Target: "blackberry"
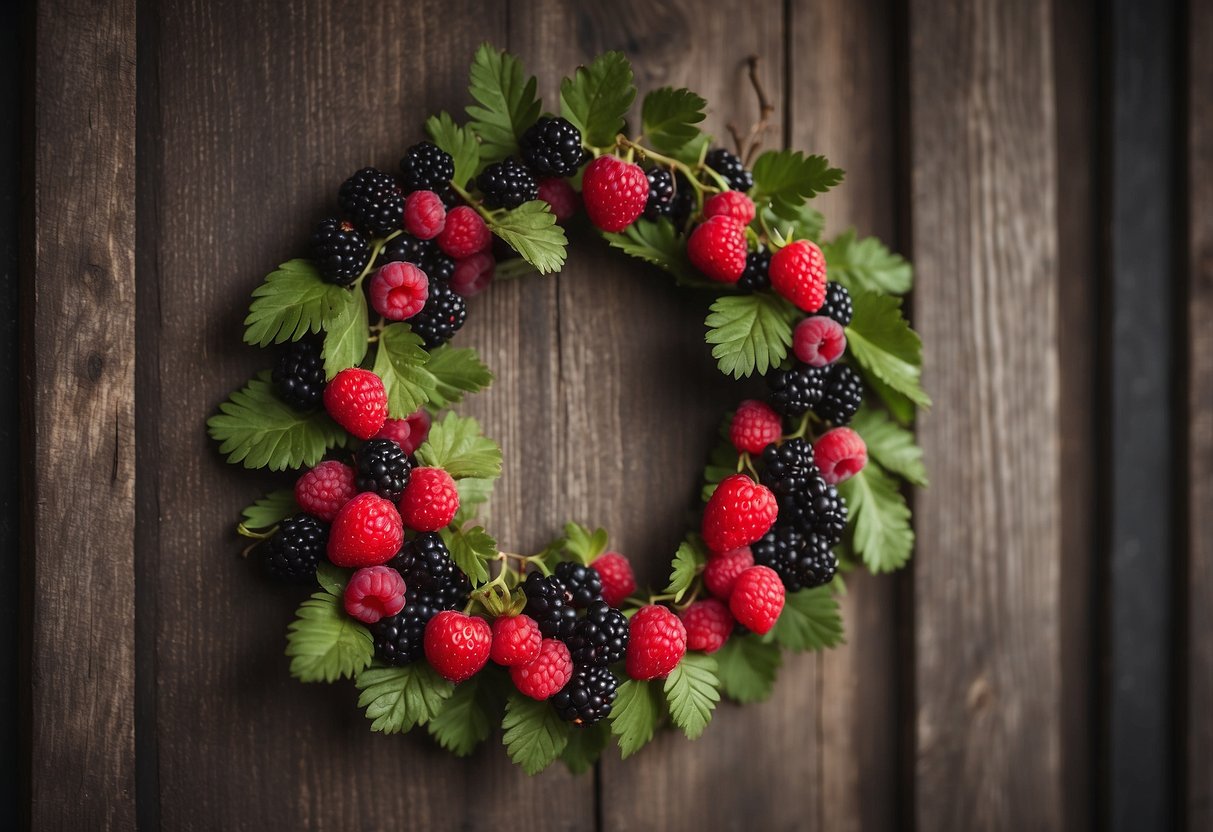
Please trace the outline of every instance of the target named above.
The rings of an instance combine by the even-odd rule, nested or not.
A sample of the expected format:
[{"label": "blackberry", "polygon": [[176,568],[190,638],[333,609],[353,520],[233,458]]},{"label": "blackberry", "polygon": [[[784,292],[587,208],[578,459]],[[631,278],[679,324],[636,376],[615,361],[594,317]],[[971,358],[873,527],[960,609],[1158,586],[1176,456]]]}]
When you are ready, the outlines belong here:
[{"label": "blackberry", "polygon": [[582,165],[588,156],[582,146],[582,137],[580,131],[563,117],[541,117],[523,133],[519,140],[520,154],[528,167],[539,177],[572,177]]},{"label": "blackberry", "polygon": [[310,410],[320,405],[326,383],[326,376],[321,355],[321,348],[318,342],[309,337],[289,344],[280,354],[270,375],[280,399],[297,410]]},{"label": "blackberry", "polygon": [[477,186],[484,196],[484,205],[490,208],[516,208],[525,202],[538,198],[538,184],[532,173],[518,160],[512,157],[488,166],[476,179]]},{"label": "blackberry", "polygon": [[668,170],[661,168],[652,168],[646,171],[649,188],[648,197],[643,215],[646,220],[657,220],[664,216],[668,216],[672,213],[675,194],[674,178]]},{"label": "blackberry", "polygon": [[741,159],[734,154],[722,148],[712,149],[706,156],[705,161],[707,166],[721,175],[729,184],[733,190],[745,192],[750,190],[753,185],[753,176],[744,166]]},{"label": "blackberry", "polygon": [[311,239],[313,260],[323,276],[327,281],[340,285],[349,285],[359,276],[366,265],[370,255],[366,240],[349,221],[328,217],[319,223]]},{"label": "blackberry", "polygon": [[555,567],[555,577],[563,587],[565,604],[578,609],[585,608],[602,598],[602,584],[601,577],[595,569],[579,563],[569,562],[562,562]]},{"label": "blackberry", "polygon": [[818,405],[822,398],[825,372],[821,369],[798,363],[790,369],[773,370],[767,377],[769,391],[768,401],[774,409],[786,416],[797,417]]},{"label": "blackberry", "polygon": [[433,240],[420,240],[407,233],[402,233],[385,244],[380,253],[379,265],[391,262],[408,262],[419,266],[438,249]]},{"label": "blackberry", "polygon": [[307,514],[297,514],[282,521],[277,530],[264,546],[265,567],[269,574],[281,580],[294,583],[302,583],[312,579],[321,560],[325,558],[330,526]]},{"label": "blackberry", "polygon": [[820,310],[816,314],[827,316],[845,327],[851,322],[853,315],[853,308],[851,296],[846,288],[837,282],[828,281],[825,300]]},{"label": "blackberry", "polygon": [[605,601],[598,600],[590,604],[584,618],[577,621],[572,634],[566,642],[575,664],[582,665],[604,666],[623,660],[627,647],[629,631],[628,621],[622,612],[609,606]]},{"label": "blackberry", "polygon": [[364,444],[356,454],[356,487],[359,492],[373,492],[384,498],[394,502],[398,500],[408,482],[413,465],[410,459],[396,442],[386,439],[372,439]]},{"label": "blackberry", "polygon": [[778,524],[751,546],[755,564],[771,567],[780,577],[787,591],[791,592],[824,585],[832,579],[837,569],[837,558],[831,550],[828,539],[812,533],[804,535],[791,524]]},{"label": "blackberry", "polygon": [[689,182],[681,173],[677,173],[674,178],[675,186],[675,192],[671,202],[670,216],[678,232],[684,232],[688,222],[698,206],[694,189]]},{"label": "blackberry", "polygon": [[344,181],[339,191],[338,200],[342,213],[347,216],[364,232],[374,237],[385,236],[400,228],[403,220],[404,198],[399,186],[391,175],[368,166]]},{"label": "blackberry", "polygon": [[448,341],[462,326],[466,319],[466,301],[451,289],[448,281],[430,275],[429,294],[423,309],[408,320],[412,330],[422,338],[426,349],[433,349]]},{"label": "blackberry", "polygon": [[617,693],[618,681],[609,668],[598,666],[577,666],[570,680],[551,700],[553,706],[562,719],[582,725],[593,725],[609,715]]},{"label": "blackberry", "polygon": [[777,446],[769,446],[762,454],[763,469],[761,480],[774,494],[778,503],[780,524],[792,525],[803,535],[814,534],[826,541],[827,546],[837,543],[845,530],[847,515],[846,505],[833,486],[826,483],[813,461],[812,446],[804,438],[796,438]]},{"label": "blackberry", "polygon": [[771,258],[770,252],[765,249],[747,253],[746,267],[737,283],[738,288],[749,291],[757,291],[766,289],[770,287],[769,267]]},{"label": "blackberry", "polygon": [[848,425],[862,403],[863,389],[859,374],[847,365],[836,363],[826,367],[822,397],[814,407],[815,414],[837,426]]},{"label": "blackberry", "polygon": [[384,618],[370,626],[377,656],[387,664],[404,665],[423,658],[425,625],[441,611],[460,608],[465,604],[470,585],[466,577],[455,565],[439,534],[425,533],[405,543],[400,552],[388,565],[399,571],[407,586],[405,608],[397,615]]},{"label": "blackberry", "polygon": [[456,261],[436,248],[423,261],[420,266],[432,280],[448,281],[454,276]]},{"label": "blackberry", "polygon": [[577,621],[575,609],[565,604],[563,584],[553,576],[544,576],[536,572],[529,575],[523,585],[523,590],[527,600],[524,611],[537,622],[544,637],[564,640],[572,636]]},{"label": "blackberry", "polygon": [[421,190],[432,190],[442,195],[443,191],[449,189],[449,184],[454,174],[454,164],[451,156],[431,142],[426,141],[415,144],[408,148],[400,163],[401,177],[401,184],[406,192]]}]

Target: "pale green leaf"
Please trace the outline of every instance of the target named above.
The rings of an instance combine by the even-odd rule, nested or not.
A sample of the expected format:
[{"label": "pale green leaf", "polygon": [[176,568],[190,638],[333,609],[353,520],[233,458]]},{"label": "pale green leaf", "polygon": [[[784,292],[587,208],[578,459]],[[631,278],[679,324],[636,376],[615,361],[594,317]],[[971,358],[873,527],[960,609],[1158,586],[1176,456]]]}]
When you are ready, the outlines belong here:
[{"label": "pale green leaf", "polygon": [[678,548],[672,563],[672,569],[669,583],[663,592],[675,594],[674,602],[679,602],[690,587],[701,566],[706,562],[706,556],[700,549],[689,542],[683,542]]},{"label": "pale green leaf", "polygon": [[663,218],[657,221],[641,219],[631,224],[623,233],[602,233],[609,244],[631,256],[655,265],[673,275],[678,284],[691,287],[713,287],[711,283],[699,277],[687,258],[685,239],[679,236],[671,222]]},{"label": "pale green leaf", "polygon": [[885,411],[863,405],[849,425],[864,439],[869,456],[874,459],[885,469],[904,478],[913,484],[924,487],[928,484],[925,467],[922,461],[923,451],[917,444],[913,433],[891,420]]},{"label": "pale green leaf", "polygon": [[467,756],[482,742],[489,737],[501,707],[502,697],[499,676],[495,671],[487,668],[468,680],[455,686],[454,690],[441,709],[426,725],[428,731],[442,747],[458,756]]},{"label": "pale green leaf", "polygon": [[864,469],[838,486],[838,490],[846,501],[853,530],[852,546],[872,573],[888,572],[902,567],[911,556],[915,538],[910,523],[911,513],[894,479],[884,472],[877,463],[870,460]]},{"label": "pale green leaf", "polygon": [[611,730],[617,737],[622,756],[626,758],[635,753],[652,739],[655,729],[663,714],[664,700],[658,683],[628,679],[620,685],[610,714]]},{"label": "pale green leaf", "polygon": [[425,366],[429,357],[423,346],[423,340],[405,323],[393,323],[384,328],[380,335],[372,371],[382,379],[388,400],[388,413],[391,418],[405,418],[427,402],[437,389],[437,381]]},{"label": "pale green leaf", "polygon": [[343,301],[324,322],[325,335],[322,353],[327,379],[331,379],[342,370],[358,366],[365,357],[368,347],[368,314],[365,294],[360,289],[342,294]]},{"label": "pale green leaf", "polygon": [[440,676],[427,662],[416,662],[402,667],[370,667],[357,674],[356,685],[361,692],[358,701],[358,707],[366,708],[366,717],[372,720],[371,730],[390,734],[407,732],[417,725],[424,725],[440,713],[447,699],[453,694],[454,685]]},{"label": "pale green leaf", "polygon": [[771,150],[763,153],[756,159],[753,168],[754,186],[751,195],[757,205],[769,198],[773,212],[787,219],[795,219],[798,215],[798,209],[808,199],[840,183],[843,178],[843,170],[829,167],[828,160],[818,155],[805,156],[801,151],[783,150],[777,151]]},{"label": "pale green leaf", "polygon": [[253,301],[245,321],[244,342],[262,347],[291,340],[298,340],[308,333],[319,332],[324,324],[346,300],[351,291],[335,284],[324,281],[314,264],[309,260],[295,259],[282,264],[253,291]]},{"label": "pale green leaf", "polygon": [[332,682],[339,678],[350,677],[370,664],[373,658],[374,648],[372,636],[367,629],[344,612],[341,598],[328,592],[316,592],[298,608],[295,619],[288,627],[286,655],[291,658],[290,671],[292,676],[304,682]]},{"label": "pale green leaf", "polygon": [[665,680],[664,689],[672,722],[683,730],[686,736],[693,740],[699,737],[711,720],[713,711],[720,699],[716,660],[710,656],[699,653],[687,653]]},{"label": "pale green leaf", "polygon": [[430,116],[427,120],[425,126],[426,131],[436,146],[448,153],[452,158],[454,171],[452,181],[462,187],[475,175],[480,165],[480,143],[471,127],[457,125],[449,114],[444,111],[435,116]]},{"label": "pale green leaf", "polygon": [[787,594],[784,608],[773,631],[774,640],[780,645],[794,651],[819,650],[841,644],[843,639],[843,624],[839,606],[830,585],[813,588]]},{"label": "pale green leaf", "polygon": [[600,527],[591,532],[588,528],[579,524],[570,522],[564,526],[565,536],[563,546],[564,550],[579,562],[587,565],[598,556],[606,551],[609,541],[607,531]]},{"label": "pale green leaf", "polygon": [[441,529],[440,533],[450,552],[452,559],[460,570],[477,586],[489,580],[487,562],[496,556],[498,552],[496,541],[481,527],[477,526],[467,530],[448,528]]},{"label": "pale green leaf", "polygon": [[253,530],[262,530],[272,528],[285,519],[299,512],[299,508],[295,501],[293,490],[289,489],[278,489],[258,499],[251,505],[243,510],[243,525],[247,528]]},{"label": "pale green leaf", "polygon": [[743,704],[764,700],[770,696],[781,660],[780,648],[773,642],[765,642],[753,635],[730,638],[720,650],[713,654],[717,662],[717,672],[721,692],[730,698]]},{"label": "pale green leaf", "polygon": [[901,299],[860,290],[852,295],[854,314],[846,330],[848,351],[866,375],[874,376],[921,407],[930,407],[931,401],[921,387],[922,346],[919,337],[911,328],[901,313]]},{"label": "pale green leaf", "polygon": [[901,295],[911,290],[913,279],[912,265],[901,256],[891,252],[881,241],[874,237],[858,239],[853,228],[820,247],[826,259],[829,278],[840,283],[852,292],[865,291]]},{"label": "pale green leaf", "polygon": [[581,131],[584,143],[590,146],[603,148],[614,145],[616,137],[623,129],[626,116],[636,95],[631,65],[623,52],[611,51],[599,55],[589,67],[579,67],[573,77],[564,79],[561,86],[561,114]]},{"label": "pale green leaf", "polygon": [[568,741],[570,725],[561,719],[549,702],[535,700],[513,691],[507,699],[506,710],[502,725],[504,729],[503,741],[510,759],[531,775],[537,774],[560,756]]},{"label": "pale green leaf", "polygon": [[486,43],[477,48],[470,71],[469,94],[478,103],[465,108],[471,120],[469,125],[481,139],[481,158],[486,162],[497,161],[518,153],[518,139],[540,116],[541,104],[536,95],[537,80],[527,76],[521,63],[514,55],[497,49]]},{"label": "pale green leaf", "polygon": [[575,726],[571,728],[568,742],[561,757],[571,773],[578,775],[590,770],[599,759],[611,735],[608,721],[602,721],[591,725]]},{"label": "pale green leaf", "polygon": [[342,597],[351,572],[336,566],[325,559],[318,566],[316,576],[318,582],[323,589],[332,595]]},{"label": "pale green leaf", "polygon": [[547,274],[559,271],[566,260],[567,239],[563,229],[558,225],[548,203],[542,200],[531,200],[514,209],[494,212],[488,220],[489,228],[541,274]]},{"label": "pale green leaf", "polygon": [[699,125],[705,118],[706,100],[689,90],[664,87],[649,92],[644,98],[642,105],[642,127],[646,145],[665,155],[676,152],[700,135]]},{"label": "pale green leaf", "polygon": [[416,456],[423,465],[442,468],[457,480],[465,477],[482,478],[494,478],[500,476],[502,460],[501,449],[494,441],[483,436],[479,424],[475,419],[448,413],[442,420],[433,422],[426,442],[417,450]]},{"label": "pale green leaf", "polygon": [[782,363],[792,342],[792,330],[782,301],[764,293],[722,296],[710,306],[711,312],[705,321],[708,331],[705,337],[706,342],[713,345],[712,356],[717,359],[720,371],[735,378],[748,377],[756,370],[761,375]]},{"label": "pale green leaf", "polygon": [[493,375],[486,365],[481,362],[475,350],[471,348],[453,348],[447,343],[430,352],[426,368],[436,381],[435,391],[430,394],[430,403],[433,408],[449,407],[460,402],[465,394],[477,392],[487,387],[493,380]]}]

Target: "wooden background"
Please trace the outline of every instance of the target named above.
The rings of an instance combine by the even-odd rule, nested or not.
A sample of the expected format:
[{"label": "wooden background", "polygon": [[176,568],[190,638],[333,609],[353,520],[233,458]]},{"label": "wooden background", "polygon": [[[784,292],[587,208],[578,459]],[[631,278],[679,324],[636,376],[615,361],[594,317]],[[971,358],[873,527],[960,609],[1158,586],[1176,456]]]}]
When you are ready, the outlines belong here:
[{"label": "wooden background", "polygon": [[[25,5],[23,59],[22,171],[22,541],[20,817],[36,828],[292,829],[966,829],[1211,828],[1213,817],[1213,339],[1213,4],[1042,0],[725,0],[709,3],[428,0],[404,3],[202,0],[49,0]],[[919,274],[911,312],[926,344],[925,384],[937,406],[918,423],[933,485],[913,496],[919,544],[911,570],[848,581],[845,648],[787,660],[772,700],[754,707],[724,706],[695,745],[668,734],[625,765],[611,758],[580,779],[558,767],[528,779],[492,744],[462,762],[420,737],[386,738],[367,732],[352,685],[302,686],[288,678],[281,638],[298,595],[262,583],[239,558],[231,521],[274,480],[223,464],[202,426],[219,401],[272,358],[240,343],[248,293],[274,264],[304,251],[307,231],[348,173],[369,163],[392,169],[431,111],[462,111],[471,52],[485,40],[519,54],[553,107],[560,77],[606,48],[627,51],[641,89],[688,84],[711,102],[710,131],[757,116],[743,64],[754,53],[777,106],[773,141],[828,155],[848,180],[819,201],[834,233],[853,225],[913,257]],[[685,292],[581,230],[562,274],[501,284],[473,302],[459,343],[478,347],[498,381],[466,407],[505,448],[505,470],[489,518],[499,542],[518,552],[541,545],[568,519],[606,526],[648,581],[659,582],[695,504],[697,477],[721,411],[749,389],[723,381],[700,338],[708,297]]]}]

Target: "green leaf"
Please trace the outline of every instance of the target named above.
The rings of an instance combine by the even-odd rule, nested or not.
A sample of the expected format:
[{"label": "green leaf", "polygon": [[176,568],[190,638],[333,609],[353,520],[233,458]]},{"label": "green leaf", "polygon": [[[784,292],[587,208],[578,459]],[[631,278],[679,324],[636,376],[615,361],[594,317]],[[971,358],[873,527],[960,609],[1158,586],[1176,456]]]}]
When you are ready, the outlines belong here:
[{"label": "green leaf", "polygon": [[623,52],[611,51],[599,55],[589,67],[579,67],[573,78],[564,79],[561,86],[561,114],[580,130],[585,144],[594,147],[607,147],[613,145],[617,136],[623,129],[626,116],[636,95],[632,69]]},{"label": "green leaf", "polygon": [[435,116],[430,116],[425,123],[426,132],[437,146],[452,156],[454,171],[452,181],[463,187],[477,172],[480,166],[480,145],[476,135],[470,127],[457,125],[449,114],[444,111]]},{"label": "green leaf", "polygon": [[368,630],[344,612],[341,597],[325,591],[315,593],[298,608],[295,619],[288,627],[286,655],[291,658],[290,671],[292,676],[304,682],[332,682],[341,677],[350,677],[369,665],[374,655],[373,638]]},{"label": "green leaf", "polygon": [[807,204],[800,205],[794,208],[783,208],[783,215],[778,214],[771,208],[770,203],[764,203],[760,210],[764,224],[773,231],[777,231],[786,238],[807,239],[815,241],[820,240],[825,225],[824,214]]},{"label": "green leaf", "polygon": [[325,560],[318,565],[316,576],[318,582],[322,588],[330,594],[339,597],[343,597],[344,590],[351,572],[345,569],[340,568]]},{"label": "green leaf", "polygon": [[368,315],[365,293],[359,290],[342,293],[343,301],[334,311],[332,317],[325,320],[325,335],[322,353],[327,378],[331,379],[342,370],[359,365],[365,357],[368,347]]},{"label": "green leaf", "polygon": [[541,105],[536,95],[537,81],[533,76],[528,78],[520,61],[510,53],[498,50],[486,43],[477,48],[470,71],[469,93],[479,105],[470,105],[465,109],[471,120],[469,125],[481,139],[481,155],[485,162],[497,161],[517,153],[519,136],[540,117]]},{"label": "green leaf", "polygon": [[901,476],[913,484],[924,487],[928,485],[927,475],[922,460],[923,450],[916,444],[914,434],[891,420],[886,412],[863,405],[856,414],[850,425],[864,440],[869,456],[874,459],[885,469]]},{"label": "green leaf", "polygon": [[680,285],[704,287],[711,284],[697,277],[687,257],[685,242],[679,235],[670,221],[664,218],[656,222],[643,219],[638,220],[621,233],[603,233],[602,235],[612,247],[657,266],[671,274]]},{"label": "green leaf", "polygon": [[776,151],[763,152],[753,164],[754,189],[751,195],[757,205],[766,199],[770,199],[772,209],[776,214],[787,219],[796,219],[798,208],[809,198],[828,190],[842,181],[844,173],[841,169],[830,167],[827,158],[817,155],[806,156],[799,151],[784,150]]},{"label": "green leaf", "polygon": [[891,252],[881,241],[874,237],[859,239],[852,228],[821,247],[826,258],[828,277],[842,284],[851,292],[865,291],[901,295],[911,290],[913,279],[912,265],[901,256]]},{"label": "green leaf", "polygon": [[330,447],[344,447],[349,436],[322,410],[302,413],[285,404],[274,392],[269,372],[263,372],[219,406],[220,412],[207,421],[210,436],[221,443],[220,450],[232,464],[238,462],[251,469],[267,467],[271,470],[283,470],[315,465]]},{"label": "green leaf", "polygon": [[901,313],[901,299],[860,290],[852,295],[854,313],[851,323],[846,329],[848,351],[864,372],[877,378],[921,407],[930,407],[931,400],[922,389],[920,383],[922,358],[921,341]]},{"label": "green leaf", "polygon": [[817,650],[838,645],[843,642],[843,623],[838,603],[831,590],[831,586],[827,585],[788,594],[781,614],[773,631],[775,641],[781,646],[796,651]]},{"label": "green leaf", "polygon": [[496,556],[498,551],[496,541],[481,527],[477,526],[467,530],[454,530],[448,527],[439,531],[457,567],[476,585],[486,582],[489,578],[486,562]]},{"label": "green leaf", "polygon": [[677,151],[700,135],[700,129],[696,126],[704,120],[707,101],[688,89],[678,89],[664,87],[649,92],[642,102],[642,127],[647,145],[660,153],[668,155]]},{"label": "green leaf", "polygon": [[427,730],[442,747],[458,756],[467,756],[491,734],[496,712],[500,709],[502,698],[497,674],[493,671],[486,669],[465,682],[458,684],[439,712],[427,724]]},{"label": "green leaf", "polygon": [[351,292],[343,287],[324,281],[312,261],[295,259],[282,264],[253,291],[253,301],[244,323],[246,327],[244,338],[246,343],[263,347],[289,340],[298,340],[310,332],[319,332],[325,321],[333,316]]},{"label": "green leaf", "polygon": [[731,442],[725,441],[718,444],[713,450],[704,471],[704,478],[705,482],[701,494],[703,501],[707,502],[714,492],[718,484],[725,478],[737,472],[738,468],[739,454]]},{"label": "green leaf", "polygon": [[456,485],[461,507],[477,505],[486,502],[491,496],[495,480],[491,478],[478,478],[468,477],[457,480]]},{"label": "green leaf", "polygon": [[405,323],[394,323],[389,325],[380,333],[373,371],[382,379],[387,396],[389,416],[393,418],[405,418],[430,400],[437,390],[437,381],[426,367],[429,355],[423,348],[423,340]]},{"label": "green leaf", "polygon": [[606,550],[609,542],[608,533],[602,528],[598,528],[591,533],[588,528],[576,523],[569,522],[564,526],[565,538],[563,545],[564,550],[581,563],[587,565]]},{"label": "green leaf", "polygon": [[250,530],[260,530],[272,528],[285,519],[295,514],[300,510],[295,501],[294,494],[291,489],[278,489],[258,499],[250,506],[243,510],[243,525]]},{"label": "green leaf", "polygon": [[917,412],[917,406],[909,398],[894,390],[878,378],[870,374],[865,374],[865,381],[887,407],[890,414],[897,423],[903,426],[911,425]]},{"label": "green leaf", "polygon": [[487,366],[481,362],[475,350],[471,348],[454,348],[446,344],[430,352],[426,368],[436,381],[435,391],[430,396],[430,405],[435,408],[449,407],[460,402],[465,394],[474,393],[486,388],[493,380],[493,375]]},{"label": "green leaf", "polygon": [[680,601],[685,593],[690,587],[699,569],[706,561],[706,557],[700,549],[689,542],[684,542],[679,545],[673,561],[670,581],[663,593],[675,593],[675,603]]},{"label": "green leaf", "polygon": [[912,552],[915,536],[910,524],[911,513],[895,481],[870,459],[864,469],[838,486],[838,490],[846,501],[853,530],[853,548],[871,572],[876,573],[891,571],[902,567],[908,560]]},{"label": "green leaf", "polygon": [[712,142],[712,136],[705,133],[700,134],[677,150],[669,154],[675,159],[686,164],[691,167],[697,167],[706,156]]},{"label": "green leaf", "polygon": [[356,685],[361,692],[357,706],[365,708],[367,718],[372,720],[371,731],[391,734],[408,732],[416,725],[424,725],[440,714],[446,701],[454,693],[454,685],[440,676],[427,662],[417,662],[401,667],[370,667],[357,674]]},{"label": "green leaf", "polygon": [[495,442],[481,435],[480,424],[474,419],[459,416],[449,412],[442,420],[433,423],[426,442],[417,450],[416,456],[423,465],[444,468],[455,480],[466,477],[481,478],[495,478],[500,476],[502,461],[501,449]]},{"label": "green leaf", "polygon": [[623,759],[631,756],[651,740],[657,725],[662,716],[663,700],[661,689],[654,682],[629,679],[620,685],[610,715],[611,731],[617,736]]},{"label": "green leaf", "polygon": [[697,739],[711,720],[713,711],[720,698],[716,659],[700,653],[687,653],[665,680],[664,689],[672,721],[683,730],[688,739]]},{"label": "green leaf", "polygon": [[556,219],[547,202],[540,200],[531,200],[512,210],[493,212],[488,221],[489,228],[542,275],[559,271],[566,260],[567,240],[563,228],[556,224]]},{"label": "green leaf", "polygon": [[717,662],[717,672],[721,691],[730,698],[744,704],[768,699],[773,687],[777,671],[781,663],[781,654],[778,644],[765,642],[753,635],[730,638],[720,650],[713,654]]},{"label": "green leaf", "polygon": [[569,739],[569,723],[563,721],[548,702],[535,700],[513,691],[507,699],[505,716],[502,725],[505,730],[503,740],[511,760],[522,767],[530,775],[537,774],[560,756]]},{"label": "green leaf", "polygon": [[735,378],[748,377],[756,370],[761,375],[782,362],[792,341],[792,329],[781,301],[765,293],[722,296],[710,306],[711,312],[705,321],[708,331],[705,337],[706,342],[713,345],[712,356],[717,359],[720,371]]},{"label": "green leaf", "polygon": [[576,775],[582,774],[591,769],[600,757],[610,737],[609,723],[605,721],[586,726],[575,726],[570,729],[568,742],[561,756],[570,772]]}]

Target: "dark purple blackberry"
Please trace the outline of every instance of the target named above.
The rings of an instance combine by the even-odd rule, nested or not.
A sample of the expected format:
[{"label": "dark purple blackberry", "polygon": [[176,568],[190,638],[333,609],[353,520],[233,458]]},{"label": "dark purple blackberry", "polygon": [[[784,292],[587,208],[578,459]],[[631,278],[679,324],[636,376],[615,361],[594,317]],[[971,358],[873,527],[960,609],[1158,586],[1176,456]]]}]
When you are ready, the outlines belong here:
[{"label": "dark purple blackberry", "polygon": [[697,209],[697,200],[695,192],[688,180],[680,173],[676,173],[674,178],[675,192],[671,202],[670,217],[677,231],[681,233],[686,231],[688,222]]},{"label": "dark purple blackberry", "polygon": [[837,558],[831,550],[829,540],[813,533],[804,535],[791,524],[778,524],[762,538],[751,546],[755,564],[771,567],[779,576],[788,592],[821,586],[832,580],[837,568]]},{"label": "dark purple blackberry", "polygon": [[570,680],[551,700],[553,706],[562,719],[581,725],[593,725],[609,715],[617,692],[618,680],[608,668],[599,666],[577,666]]},{"label": "dark purple blackberry", "polygon": [[572,635],[566,641],[575,665],[607,665],[623,660],[627,648],[629,629],[628,621],[622,612],[609,606],[604,600],[592,602],[587,609],[585,617],[576,622]]},{"label": "dark purple blackberry", "polygon": [[388,439],[372,439],[365,443],[356,453],[356,487],[359,492],[373,492],[384,498],[394,502],[398,500],[408,482],[413,463],[396,442]]},{"label": "dark purple blackberry", "polygon": [[400,163],[401,177],[401,184],[406,193],[418,190],[431,190],[440,194],[449,187],[450,181],[454,175],[454,163],[451,156],[431,142],[426,141],[414,145],[408,148]]},{"label": "dark purple blackberry", "polygon": [[404,208],[404,197],[399,186],[391,175],[370,166],[359,171],[344,182],[339,191],[338,200],[342,213],[351,219],[358,228],[372,237],[381,237],[401,228]]},{"label": "dark purple blackberry", "polygon": [[825,300],[821,308],[816,314],[827,316],[845,327],[851,322],[853,315],[853,308],[851,296],[846,288],[837,282],[828,281]]},{"label": "dark purple blackberry", "polygon": [[788,417],[799,417],[809,410],[816,407],[821,400],[824,386],[824,370],[797,363],[789,370],[780,369],[771,371],[767,376],[768,390],[768,401],[775,410]]},{"label": "dark purple blackberry", "polygon": [[279,355],[271,375],[278,396],[291,407],[303,411],[310,410],[321,405],[326,378],[319,342],[309,337],[287,345]]},{"label": "dark purple blackberry", "polygon": [[281,521],[277,530],[264,545],[264,565],[270,575],[280,580],[293,583],[303,583],[313,579],[320,561],[325,557],[329,533],[329,525],[307,514],[298,514]]},{"label": "dark purple blackberry", "polygon": [[442,611],[465,606],[470,584],[465,575],[455,566],[441,537],[435,533],[425,533],[405,543],[400,552],[388,565],[398,570],[407,586],[405,607],[398,615],[384,618],[370,626],[377,656],[387,664],[404,665],[422,658],[425,626],[432,617]]},{"label": "dark purple blackberry", "polygon": [[426,349],[433,349],[448,341],[462,326],[466,319],[466,301],[451,289],[449,282],[432,276],[429,285],[429,294],[423,309],[407,321],[415,332],[422,338]]},{"label": "dark purple blackberry", "polygon": [[436,248],[419,264],[431,280],[448,281],[454,276],[456,261]]},{"label": "dark purple blackberry", "polygon": [[462,203],[462,200],[449,184],[436,192],[440,199],[448,211]]},{"label": "dark purple blackberry", "polygon": [[663,168],[655,167],[646,171],[649,188],[648,197],[643,215],[646,220],[657,220],[672,213],[675,193],[674,180],[670,172]]},{"label": "dark purple blackberry", "polygon": [[814,534],[826,541],[828,546],[837,544],[845,530],[847,515],[846,505],[833,486],[826,483],[813,461],[812,446],[804,438],[796,438],[777,446],[769,446],[762,454],[763,467],[761,481],[772,491],[779,505],[779,520],[782,525],[792,525],[803,535]]},{"label": "dark purple blackberry", "polygon": [[327,218],[319,223],[311,238],[313,260],[325,280],[340,285],[349,285],[360,275],[371,254],[365,239],[350,222],[334,218]]},{"label": "dark purple blackberry", "polygon": [[488,166],[476,179],[476,184],[483,195],[485,206],[495,209],[500,208],[513,209],[528,201],[538,199],[538,184],[534,176],[520,161],[512,157]]},{"label": "dark purple blackberry", "polygon": [[749,191],[753,185],[753,177],[750,171],[746,170],[740,158],[722,147],[710,151],[704,160],[707,166],[721,175],[729,184],[732,189],[744,192]]},{"label": "dark purple blackberry", "polygon": [[523,133],[519,140],[520,155],[530,169],[539,177],[572,177],[588,157],[582,145],[582,134],[573,124],[561,117],[541,117]]},{"label": "dark purple blackberry", "polygon": [[407,233],[402,233],[385,244],[381,250],[378,263],[380,265],[391,262],[406,262],[421,266],[423,262],[437,250],[437,246],[433,240],[420,240]]},{"label": "dark purple blackberry", "polygon": [[737,283],[737,288],[749,291],[757,291],[766,289],[770,287],[769,267],[772,254],[767,250],[762,250],[747,253],[746,267]]},{"label": "dark purple blackberry", "polygon": [[577,620],[575,609],[565,604],[564,587],[554,576],[545,576],[533,571],[522,585],[527,601],[524,611],[537,622],[544,637],[564,640],[572,636]]},{"label": "dark purple blackberry", "polygon": [[859,374],[847,365],[836,363],[826,368],[821,400],[813,408],[815,413],[823,419],[837,426],[848,425],[862,403],[863,389]]},{"label": "dark purple blackberry", "polygon": [[579,609],[586,608],[602,598],[602,583],[600,574],[591,567],[576,562],[562,562],[555,567],[555,577],[562,586],[565,594],[564,598],[566,605]]}]

